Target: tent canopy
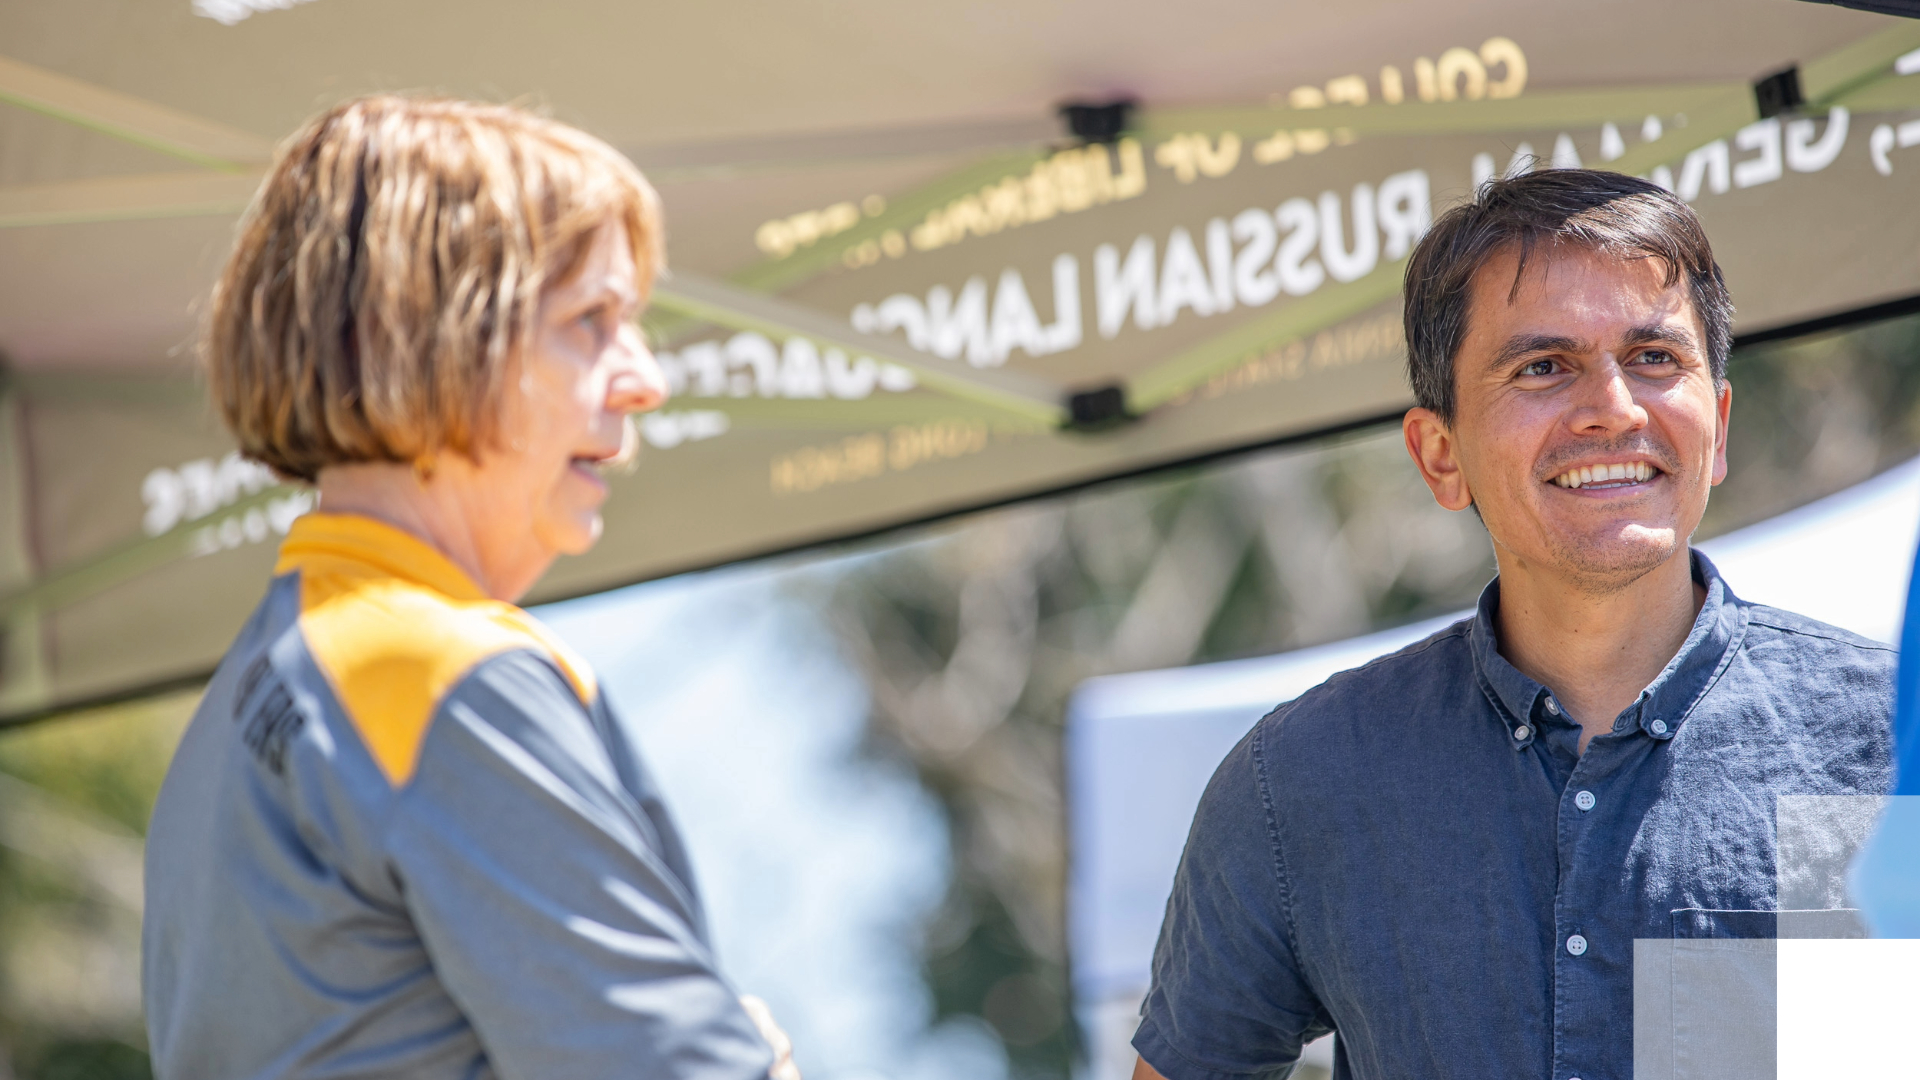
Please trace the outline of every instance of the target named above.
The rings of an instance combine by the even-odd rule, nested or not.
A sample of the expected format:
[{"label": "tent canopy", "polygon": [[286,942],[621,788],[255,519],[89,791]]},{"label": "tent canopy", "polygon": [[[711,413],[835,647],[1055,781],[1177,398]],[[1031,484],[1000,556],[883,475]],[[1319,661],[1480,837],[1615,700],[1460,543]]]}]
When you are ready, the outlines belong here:
[{"label": "tent canopy", "polygon": [[[134,6],[81,0],[0,10],[0,472],[0,720],[204,675],[259,594],[276,536],[310,501],[237,457],[209,415],[190,358],[196,315],[274,142],[318,108],[357,92],[403,88],[534,103],[627,151],[662,188],[673,268],[648,318],[677,398],[642,426],[652,451],[615,489],[601,546],[554,569],[537,600],[824,541],[1389,415],[1407,405],[1396,297],[1405,254],[1435,214],[1495,171],[1579,162],[1653,176],[1700,208],[1750,334],[1920,295],[1920,23],[1792,0],[1610,1],[1567,12],[1504,0],[1441,8],[1405,2],[1030,7],[997,1],[911,7],[855,0],[823,9],[711,4],[652,10],[566,0],[540,5],[440,0],[197,0]],[[1137,103],[1116,139],[1073,137],[1055,110],[1070,101]]]}]

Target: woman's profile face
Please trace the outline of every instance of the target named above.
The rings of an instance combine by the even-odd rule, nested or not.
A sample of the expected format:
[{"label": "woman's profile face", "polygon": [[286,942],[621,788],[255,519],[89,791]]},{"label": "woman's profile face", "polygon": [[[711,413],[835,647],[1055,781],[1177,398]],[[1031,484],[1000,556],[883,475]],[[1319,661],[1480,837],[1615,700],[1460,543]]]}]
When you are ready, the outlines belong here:
[{"label": "woman's profile face", "polygon": [[533,340],[503,398],[497,444],[483,454],[480,475],[495,496],[488,500],[502,511],[485,527],[531,535],[532,542],[549,555],[582,553],[592,546],[603,528],[599,511],[609,489],[600,470],[637,452],[637,434],[627,417],[660,406],[667,397],[665,378],[635,325],[641,302],[637,273],[624,225],[614,220],[595,232],[582,267],[573,277],[549,286],[540,302]]}]

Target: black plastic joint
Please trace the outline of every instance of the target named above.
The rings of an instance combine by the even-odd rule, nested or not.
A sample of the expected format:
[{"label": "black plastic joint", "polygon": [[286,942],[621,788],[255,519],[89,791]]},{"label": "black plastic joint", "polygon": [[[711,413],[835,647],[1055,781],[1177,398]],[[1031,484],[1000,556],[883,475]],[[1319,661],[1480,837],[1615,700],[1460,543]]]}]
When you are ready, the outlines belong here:
[{"label": "black plastic joint", "polygon": [[1753,89],[1758,112],[1761,119],[1768,119],[1802,108],[1806,103],[1797,66],[1791,66],[1755,81]]},{"label": "black plastic joint", "polygon": [[1060,105],[1059,112],[1065,121],[1071,136],[1086,143],[1112,143],[1128,130],[1135,103],[1132,99],[1120,99],[1104,103],[1073,102]]},{"label": "black plastic joint", "polygon": [[1133,418],[1127,407],[1124,386],[1114,384],[1073,393],[1068,400],[1069,413],[1068,428],[1080,431],[1099,430],[1115,426]]}]

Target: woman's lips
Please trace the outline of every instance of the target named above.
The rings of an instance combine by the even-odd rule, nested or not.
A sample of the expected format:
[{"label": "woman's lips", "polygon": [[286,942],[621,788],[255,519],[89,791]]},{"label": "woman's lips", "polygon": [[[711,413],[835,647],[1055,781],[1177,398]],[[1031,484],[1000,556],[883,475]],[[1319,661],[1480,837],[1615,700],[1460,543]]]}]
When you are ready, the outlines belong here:
[{"label": "woman's lips", "polygon": [[579,457],[570,460],[569,471],[592,486],[596,491],[605,494],[610,486],[601,472],[600,459]]}]

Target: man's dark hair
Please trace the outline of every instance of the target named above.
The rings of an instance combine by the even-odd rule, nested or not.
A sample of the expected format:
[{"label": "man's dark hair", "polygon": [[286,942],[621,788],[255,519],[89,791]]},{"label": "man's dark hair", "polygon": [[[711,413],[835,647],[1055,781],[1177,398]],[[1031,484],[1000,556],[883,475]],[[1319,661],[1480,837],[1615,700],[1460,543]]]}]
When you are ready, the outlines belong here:
[{"label": "man's dark hair", "polygon": [[1703,325],[1710,368],[1716,386],[1724,379],[1731,339],[1732,303],[1703,229],[1692,209],[1676,195],[1650,182],[1614,172],[1582,169],[1550,169],[1483,183],[1471,201],[1445,212],[1413,251],[1404,280],[1404,315],[1409,377],[1417,402],[1451,425],[1455,406],[1454,360],[1465,337],[1475,274],[1499,253],[1517,247],[1519,266],[1511,295],[1516,295],[1528,262],[1538,247],[1577,246],[1627,259],[1652,258],[1663,262],[1667,287],[1685,277],[1690,298]]}]

